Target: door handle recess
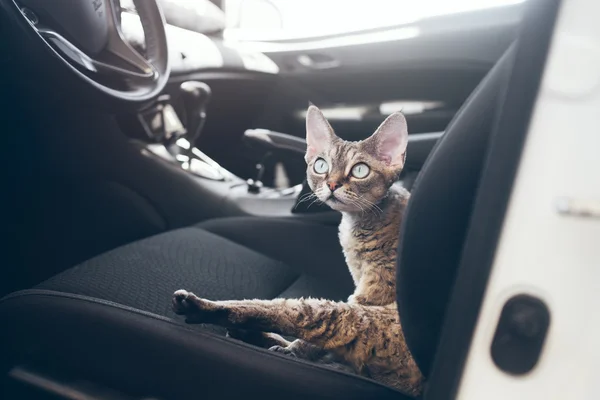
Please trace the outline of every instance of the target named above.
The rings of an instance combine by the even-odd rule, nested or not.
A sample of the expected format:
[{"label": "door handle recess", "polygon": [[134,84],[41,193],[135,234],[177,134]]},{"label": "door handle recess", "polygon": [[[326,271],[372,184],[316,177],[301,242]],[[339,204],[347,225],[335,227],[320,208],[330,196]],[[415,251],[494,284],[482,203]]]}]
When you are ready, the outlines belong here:
[{"label": "door handle recess", "polygon": [[331,69],[339,67],[341,64],[338,60],[328,55],[322,54],[316,53],[318,54],[302,54],[297,57],[297,62],[303,66],[310,69],[319,70]]}]

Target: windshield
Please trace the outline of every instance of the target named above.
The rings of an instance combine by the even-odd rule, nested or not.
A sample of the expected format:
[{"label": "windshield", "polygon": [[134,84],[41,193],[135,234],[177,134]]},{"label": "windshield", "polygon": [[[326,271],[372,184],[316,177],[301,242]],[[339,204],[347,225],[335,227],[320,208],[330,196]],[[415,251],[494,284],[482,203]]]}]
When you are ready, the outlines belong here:
[{"label": "windshield", "polygon": [[299,39],[339,34],[400,25],[414,22],[424,18],[522,3],[525,0],[349,0],[222,0],[227,20],[226,36],[231,39],[244,40],[270,40]]}]

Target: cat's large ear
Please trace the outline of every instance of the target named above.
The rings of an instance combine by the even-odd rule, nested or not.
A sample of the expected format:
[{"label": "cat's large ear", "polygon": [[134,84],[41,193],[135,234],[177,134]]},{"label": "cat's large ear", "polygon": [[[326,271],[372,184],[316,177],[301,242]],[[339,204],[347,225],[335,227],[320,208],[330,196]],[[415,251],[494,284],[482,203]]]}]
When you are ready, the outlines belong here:
[{"label": "cat's large ear", "polygon": [[310,104],[306,116],[306,135],[307,149],[306,158],[308,159],[323,151],[328,147],[335,137],[333,129],[320,110],[314,105]]},{"label": "cat's large ear", "polygon": [[406,119],[401,112],[396,112],[387,117],[385,121],[382,123],[371,137],[364,142],[371,146],[377,158],[391,167],[398,168],[402,168],[404,164],[408,139],[408,132]]}]

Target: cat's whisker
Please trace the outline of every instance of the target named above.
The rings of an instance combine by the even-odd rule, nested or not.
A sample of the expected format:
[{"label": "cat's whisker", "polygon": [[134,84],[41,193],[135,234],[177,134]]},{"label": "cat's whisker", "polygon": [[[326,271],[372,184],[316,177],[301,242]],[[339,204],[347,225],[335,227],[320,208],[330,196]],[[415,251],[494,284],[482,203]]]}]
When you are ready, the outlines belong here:
[{"label": "cat's whisker", "polygon": [[383,210],[375,204],[368,200],[363,197],[351,192],[347,194],[349,194],[351,198],[355,200],[355,202],[366,207],[368,210],[372,212],[374,216],[380,216],[383,214]]},{"label": "cat's whisker", "polygon": [[367,211],[371,212],[376,218],[378,215],[376,211],[371,207],[370,206],[370,205],[361,200],[359,200],[359,204],[360,203],[366,207]]},{"label": "cat's whisker", "polygon": [[375,212],[376,211],[381,215],[383,214],[383,210],[376,204],[361,196],[357,196],[360,201],[367,206],[372,210]]},{"label": "cat's whisker", "polygon": [[313,194],[315,193],[309,192],[304,194],[297,199],[300,201],[305,201],[307,197],[308,198],[315,195]]},{"label": "cat's whisker", "polygon": [[319,198],[317,196],[307,207],[307,209],[311,207],[315,202],[321,202]]},{"label": "cat's whisker", "polygon": [[[302,201],[305,201],[310,198],[316,196],[316,195],[313,191],[306,193],[300,197],[304,200]],[[317,193],[319,192],[317,189]]]},{"label": "cat's whisker", "polygon": [[306,202],[310,200],[312,200],[312,202],[307,206],[307,210],[313,204],[318,201],[321,202],[320,197],[322,193],[324,190],[324,188],[319,188],[321,189],[318,189],[314,192],[307,193],[301,196],[298,201],[294,208],[298,207],[301,203]]},{"label": "cat's whisker", "polygon": [[362,198],[361,198],[370,208],[375,210],[379,212],[380,216],[381,215],[383,214],[383,210],[376,204],[366,199]]},{"label": "cat's whisker", "polygon": [[347,197],[346,201],[351,204],[351,205],[356,206],[361,209],[361,212],[364,213],[364,209],[358,200],[358,198],[355,194],[351,192],[347,192]]},{"label": "cat's whisker", "polygon": [[312,199],[313,197],[317,197],[314,193],[310,192],[311,193],[307,193],[299,197],[297,204],[294,207],[294,209],[304,202],[305,202]]},{"label": "cat's whisker", "polygon": [[373,205],[363,201],[363,203],[372,214],[376,217],[380,217],[382,214],[379,210],[373,207]]},{"label": "cat's whisker", "polygon": [[[306,197],[303,201],[307,201],[313,199],[311,203],[307,206],[307,209],[311,207],[314,203],[319,202],[321,202],[320,197],[324,190],[324,188],[320,188],[316,190],[315,191],[314,193],[310,193],[310,195]],[[297,203],[300,204],[300,203],[301,202]]]},{"label": "cat's whisker", "polygon": [[345,200],[350,203],[352,205],[359,207],[361,209],[361,213],[365,214],[364,213],[365,211],[362,205],[357,201],[352,198],[349,198]]}]

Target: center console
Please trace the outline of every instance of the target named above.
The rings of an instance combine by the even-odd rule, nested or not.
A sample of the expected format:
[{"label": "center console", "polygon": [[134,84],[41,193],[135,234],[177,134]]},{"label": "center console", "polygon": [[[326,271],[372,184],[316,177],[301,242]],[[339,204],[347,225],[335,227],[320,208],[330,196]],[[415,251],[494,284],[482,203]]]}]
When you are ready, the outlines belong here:
[{"label": "center console", "polygon": [[[220,199],[223,210],[226,215],[248,215],[272,217],[297,216],[301,214],[310,214],[309,218],[324,219],[338,219],[337,213],[324,206],[314,206],[308,211],[303,207],[297,207],[297,199],[307,188],[301,184],[282,189],[266,187],[260,181],[265,166],[259,159],[255,178],[244,180],[221,166],[194,145],[200,136],[207,117],[206,107],[211,97],[210,87],[203,82],[187,81],[179,85],[184,104],[183,115],[179,115],[171,104],[169,95],[162,95],[153,107],[139,114],[137,118],[150,143],[145,146],[145,151],[152,156],[180,169],[182,173],[188,174],[207,191],[212,192],[212,199]],[[243,136],[249,150],[262,155],[263,159],[275,153],[291,152],[297,157],[302,157],[306,149],[304,140],[280,133],[263,130],[247,130]]]}]

